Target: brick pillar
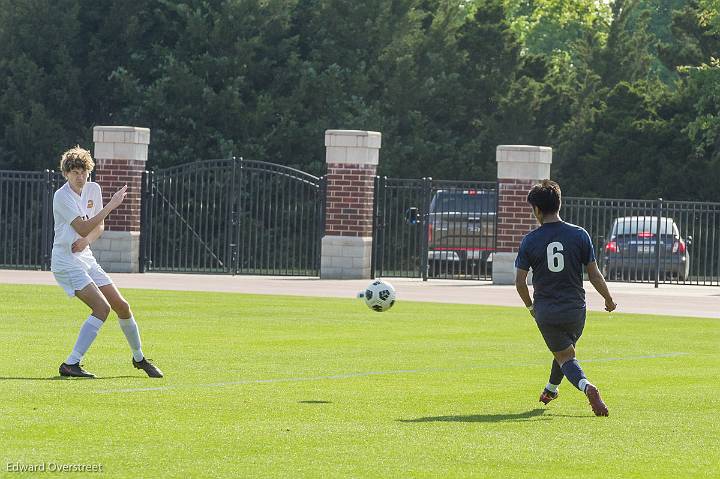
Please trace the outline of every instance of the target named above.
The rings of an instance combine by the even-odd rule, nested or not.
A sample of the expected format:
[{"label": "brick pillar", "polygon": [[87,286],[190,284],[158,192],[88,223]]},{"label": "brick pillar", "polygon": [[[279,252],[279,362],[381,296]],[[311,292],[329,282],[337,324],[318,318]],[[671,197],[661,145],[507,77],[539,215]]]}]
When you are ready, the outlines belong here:
[{"label": "brick pillar", "polygon": [[515,277],[514,264],[522,237],[536,227],[537,223],[526,200],[529,189],[535,184],[550,177],[550,168],[552,161],[552,149],[548,147],[520,145],[502,145],[497,147],[496,157],[498,172],[498,199],[496,252],[493,256],[493,266],[492,275],[494,284],[513,284]]},{"label": "brick pillar", "polygon": [[96,181],[102,188],[104,205],[108,202],[113,194],[124,185],[128,185],[127,195],[122,205],[113,211],[105,221],[105,231],[101,238],[92,245],[92,249],[100,265],[108,272],[139,272],[140,217],[142,176],[147,161],[150,132],[148,128],[125,126],[95,126],[93,132],[95,145],[94,154],[96,165]]},{"label": "brick pillar", "polygon": [[325,136],[327,172],[326,177],[326,226],[321,248],[321,279],[355,279],[370,278],[372,252],[374,180],[379,159],[379,151],[381,144],[381,136],[379,132],[353,130],[326,130]]}]

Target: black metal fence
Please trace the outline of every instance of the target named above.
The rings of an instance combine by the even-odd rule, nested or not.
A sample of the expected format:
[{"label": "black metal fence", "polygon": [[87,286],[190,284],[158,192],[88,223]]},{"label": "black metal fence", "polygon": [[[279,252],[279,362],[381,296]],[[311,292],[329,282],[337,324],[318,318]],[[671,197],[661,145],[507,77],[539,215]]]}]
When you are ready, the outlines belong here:
[{"label": "black metal fence", "polygon": [[[422,218],[423,212],[427,213],[432,193],[430,179],[396,179],[384,177],[376,177],[375,182],[372,260],[372,277],[427,277],[427,248],[424,228],[426,223]],[[412,223],[406,216],[412,208],[418,208],[418,218]]]},{"label": "black metal fence", "polygon": [[400,179],[377,177],[375,184],[374,225],[372,275],[379,277],[404,277],[462,279],[491,279],[492,255],[495,248],[495,239],[497,200],[497,182],[439,181],[431,178],[415,179]]},{"label": "black metal fence", "polygon": [[324,227],[324,179],[281,165],[233,158],[220,160],[201,161],[152,172],[146,172],[143,183],[141,250],[141,263],[145,271],[217,273],[269,275],[319,275],[320,245]]},{"label": "black metal fence", "polygon": [[593,241],[599,266],[606,278],[612,281],[720,285],[720,203],[711,203],[653,200],[626,200],[566,197],[563,201],[561,216],[567,221],[581,226],[587,230]]},{"label": "black metal fence", "polygon": [[47,170],[43,172],[9,171],[0,171],[0,268],[49,270],[50,266],[50,256],[52,248],[53,232],[52,200],[54,192],[60,184],[62,178],[59,173]]},{"label": "black metal fence", "polygon": [[[496,211],[496,184],[492,182],[458,182],[423,179],[398,179],[377,177],[375,188],[375,214],[372,263],[374,276],[463,279],[492,279],[492,253],[495,249]],[[562,215],[566,221],[580,225],[588,231],[594,244],[599,267],[609,281],[720,285],[720,203],[673,201],[564,197]]]},{"label": "black metal fence", "polygon": [[[143,180],[141,263],[145,271],[159,271],[288,275],[319,275],[320,243],[324,229],[324,179],[279,165],[239,159],[226,159],[197,162],[154,172],[147,172]],[[377,178],[375,188],[375,211],[372,266],[374,276],[470,279],[491,279],[492,253],[495,247],[496,182],[472,182]],[[587,229],[594,243],[600,268],[609,280],[616,281],[720,285],[720,203],[566,197],[563,202],[562,218]],[[0,268],[49,270],[53,236],[52,196],[63,180],[59,172],[0,171]]]}]

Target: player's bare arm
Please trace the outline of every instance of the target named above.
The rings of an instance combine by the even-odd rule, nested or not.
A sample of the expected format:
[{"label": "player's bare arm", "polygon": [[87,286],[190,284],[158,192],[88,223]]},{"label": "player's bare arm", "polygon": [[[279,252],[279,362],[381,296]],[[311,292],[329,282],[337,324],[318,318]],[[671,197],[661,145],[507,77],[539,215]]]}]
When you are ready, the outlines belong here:
[{"label": "player's bare arm", "polygon": [[613,299],[603,276],[599,270],[595,261],[591,261],[587,266],[588,279],[596,290],[605,300],[605,311],[611,312],[616,309],[617,305]]},{"label": "player's bare arm", "polygon": [[89,234],[85,237],[82,237],[75,241],[72,245],[71,251],[74,253],[81,252],[100,237],[104,231],[104,221]]},{"label": "player's bare arm", "polygon": [[80,217],[75,218],[71,223],[71,225],[81,236],[86,237],[101,224],[110,213],[122,203],[126,195],[127,189],[127,185],[126,185],[116,192],[106,206],[96,215],[90,219],[84,220]]},{"label": "player's bare arm", "polygon": [[520,297],[533,316],[534,316],[533,305],[532,300],[530,296],[528,287],[527,282],[528,271],[516,267],[515,286],[517,291]]}]

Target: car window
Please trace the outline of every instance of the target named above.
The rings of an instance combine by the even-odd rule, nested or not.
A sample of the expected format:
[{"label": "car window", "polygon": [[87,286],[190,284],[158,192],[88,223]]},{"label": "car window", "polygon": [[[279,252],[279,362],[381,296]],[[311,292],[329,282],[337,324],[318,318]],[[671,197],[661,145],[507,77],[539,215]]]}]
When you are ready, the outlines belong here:
[{"label": "car window", "polygon": [[432,212],[491,212],[496,210],[496,195],[487,193],[479,192],[474,194],[466,193],[446,193],[438,192],[432,202],[431,207]]},{"label": "car window", "polygon": [[[623,235],[643,233],[650,233],[655,234],[657,231],[658,222],[656,217],[634,217],[632,218],[622,218],[617,220],[613,229],[613,234],[618,235]],[[671,218],[661,218],[660,226],[661,228],[660,234],[677,234],[677,228],[674,222]]]}]

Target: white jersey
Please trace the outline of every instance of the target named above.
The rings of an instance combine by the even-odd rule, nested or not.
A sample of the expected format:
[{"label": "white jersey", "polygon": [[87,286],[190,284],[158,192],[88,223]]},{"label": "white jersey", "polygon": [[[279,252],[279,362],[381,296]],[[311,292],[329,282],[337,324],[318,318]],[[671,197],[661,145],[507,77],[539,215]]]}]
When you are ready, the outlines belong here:
[{"label": "white jersey", "polygon": [[81,196],[74,192],[67,181],[63,186],[56,191],[53,198],[54,236],[51,263],[51,272],[62,271],[77,266],[79,261],[87,265],[95,261],[92,252],[88,246],[83,252],[72,253],[72,244],[82,236],[70,225],[78,216],[86,220],[98,214],[103,208],[101,189],[97,183],[87,182],[83,188]]}]

